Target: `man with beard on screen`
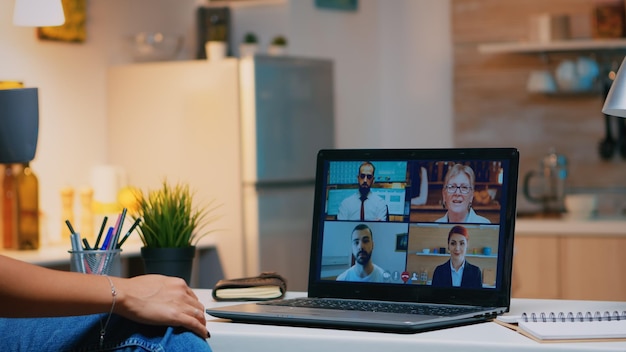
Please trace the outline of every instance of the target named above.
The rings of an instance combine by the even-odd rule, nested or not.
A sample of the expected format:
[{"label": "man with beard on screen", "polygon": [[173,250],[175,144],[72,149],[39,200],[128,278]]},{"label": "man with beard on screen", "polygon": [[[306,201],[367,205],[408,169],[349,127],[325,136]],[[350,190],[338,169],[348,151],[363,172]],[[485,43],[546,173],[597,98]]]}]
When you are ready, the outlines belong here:
[{"label": "man with beard on screen", "polygon": [[381,282],[383,282],[384,270],[380,267],[374,264],[371,259],[372,253],[374,246],[373,235],[371,230],[366,224],[359,224],[353,229],[351,237],[352,251],[355,261],[354,265],[339,275],[336,280],[341,281]]},{"label": "man with beard on screen", "polygon": [[387,221],[388,215],[388,207],[384,199],[377,195],[371,192],[371,187],[375,180],[375,166],[370,162],[365,162],[360,165],[357,177],[357,182],[359,185],[359,191],[348,197],[342,201],[338,209],[337,220],[383,221]]}]

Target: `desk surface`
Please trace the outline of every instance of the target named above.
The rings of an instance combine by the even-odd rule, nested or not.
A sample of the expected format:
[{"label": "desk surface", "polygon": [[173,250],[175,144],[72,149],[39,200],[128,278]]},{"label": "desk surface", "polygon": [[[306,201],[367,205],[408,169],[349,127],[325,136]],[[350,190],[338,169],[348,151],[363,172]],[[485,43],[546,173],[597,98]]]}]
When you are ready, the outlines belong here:
[{"label": "desk surface", "polygon": [[[414,334],[400,334],[337,330],[234,323],[228,321],[207,316],[208,321],[207,326],[211,334],[209,342],[214,351],[271,351],[275,352],[286,351],[314,352],[347,351],[357,350],[363,352],[406,351],[421,347],[428,351],[448,351],[452,348],[467,351],[626,351],[626,342],[547,343],[538,343],[516,332],[492,322],[478,324]],[[511,314],[519,315],[523,312],[532,312],[606,310],[626,310],[626,302],[577,301],[553,300],[512,299]],[[234,304],[213,301],[210,290],[194,290],[206,308]],[[306,296],[301,292],[290,292],[287,297]]]},{"label": "desk surface", "polygon": [[[45,246],[36,250],[12,250],[0,249],[0,254],[19,260],[42,266],[49,266],[69,264],[70,257],[68,251],[71,247],[69,241],[66,243],[59,243]],[[137,235],[131,240],[127,241],[122,247],[121,257],[140,256],[140,250],[143,245]],[[196,246],[199,249],[215,248],[216,244],[215,239],[208,237],[203,237]]]}]

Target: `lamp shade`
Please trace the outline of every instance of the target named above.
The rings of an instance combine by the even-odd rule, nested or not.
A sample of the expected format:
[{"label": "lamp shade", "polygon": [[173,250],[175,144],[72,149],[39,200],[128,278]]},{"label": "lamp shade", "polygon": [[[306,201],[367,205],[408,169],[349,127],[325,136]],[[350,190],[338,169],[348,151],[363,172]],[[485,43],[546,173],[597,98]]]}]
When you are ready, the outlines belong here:
[{"label": "lamp shade", "polygon": [[626,76],[625,69],[626,57],[620,67],[608,93],[602,110],[603,114],[620,117],[626,117]]},{"label": "lamp shade", "polygon": [[21,26],[39,27],[48,26],[58,26],[64,24],[65,20],[62,4],[62,0],[15,0],[14,14],[13,21],[14,25]]},{"label": "lamp shade", "polygon": [[34,158],[38,139],[39,116],[38,105],[38,88],[20,88],[18,89],[12,89],[0,90],[0,163],[21,163],[30,161]]}]

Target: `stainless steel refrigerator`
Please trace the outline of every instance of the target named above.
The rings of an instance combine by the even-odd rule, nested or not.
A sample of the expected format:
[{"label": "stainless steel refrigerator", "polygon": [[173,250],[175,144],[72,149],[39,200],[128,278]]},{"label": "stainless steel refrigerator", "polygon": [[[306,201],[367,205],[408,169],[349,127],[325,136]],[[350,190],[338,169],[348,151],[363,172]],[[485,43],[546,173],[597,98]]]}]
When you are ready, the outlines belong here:
[{"label": "stainless steel refrigerator", "polygon": [[328,60],[293,57],[257,56],[240,60],[241,118],[243,208],[246,272],[252,276],[263,271],[275,271],[286,277],[289,290],[306,290],[307,286],[313,207],[316,155],[319,149],[334,147],[334,100],[333,63]]}]

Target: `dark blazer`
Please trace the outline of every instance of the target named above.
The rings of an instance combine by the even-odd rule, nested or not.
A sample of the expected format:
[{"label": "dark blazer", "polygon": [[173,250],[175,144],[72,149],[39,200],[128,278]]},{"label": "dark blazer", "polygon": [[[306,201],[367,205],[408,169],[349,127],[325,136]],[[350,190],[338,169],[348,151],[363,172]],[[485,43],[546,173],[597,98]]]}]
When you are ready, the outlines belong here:
[{"label": "dark blazer", "polygon": [[[467,288],[482,288],[482,276],[480,268],[471,264],[466,260],[460,287]],[[443,264],[436,267],[432,279],[432,286],[445,287],[452,287],[452,283],[450,259]]]}]

